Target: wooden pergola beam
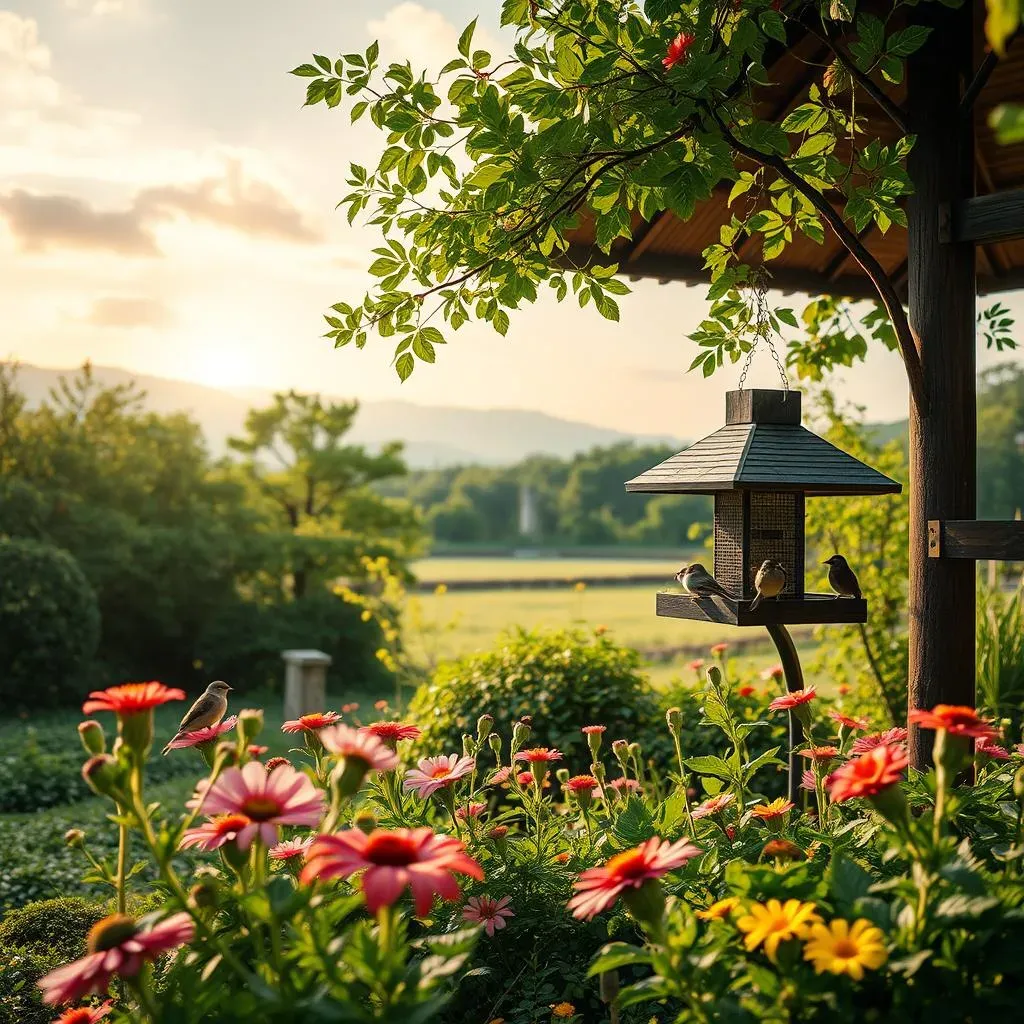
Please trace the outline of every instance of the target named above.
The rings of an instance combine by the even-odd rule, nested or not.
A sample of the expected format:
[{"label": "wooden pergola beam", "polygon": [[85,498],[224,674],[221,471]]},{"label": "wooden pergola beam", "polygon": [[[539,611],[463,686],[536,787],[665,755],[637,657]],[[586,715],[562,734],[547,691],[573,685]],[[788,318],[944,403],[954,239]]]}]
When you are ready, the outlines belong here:
[{"label": "wooden pergola beam", "polygon": [[1014,189],[966,199],[954,206],[950,227],[949,241],[960,243],[965,242],[983,244],[1024,238],[1024,189]]},{"label": "wooden pergola beam", "polygon": [[963,520],[931,520],[928,524],[928,553],[930,558],[1007,561],[1024,561],[1024,521],[1016,520],[997,521]]}]

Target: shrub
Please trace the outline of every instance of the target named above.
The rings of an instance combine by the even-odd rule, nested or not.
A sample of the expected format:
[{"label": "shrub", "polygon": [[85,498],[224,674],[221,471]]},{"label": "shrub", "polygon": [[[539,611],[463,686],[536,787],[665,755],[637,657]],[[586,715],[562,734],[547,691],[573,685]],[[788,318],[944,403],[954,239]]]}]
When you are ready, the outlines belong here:
[{"label": "shrub", "polygon": [[10,911],[0,921],[0,1024],[48,1024],[53,1018],[54,1011],[41,1003],[35,982],[44,974],[61,964],[80,957],[85,954],[85,940],[90,928],[104,916],[106,911],[102,904],[81,898],[67,896],[31,903],[19,909]]},{"label": "shrub", "polygon": [[99,638],[100,618],[95,594],[71,554],[37,541],[0,539],[0,696],[8,707],[22,705],[30,693],[33,708],[59,705],[80,694],[81,674],[95,653]]},{"label": "shrub", "polygon": [[602,636],[576,631],[517,630],[502,637],[495,648],[441,664],[431,681],[419,687],[407,713],[424,731],[420,747],[432,753],[461,749],[463,732],[475,732],[477,718],[486,712],[495,716],[495,727],[508,734],[514,721],[525,715],[533,716],[533,742],[559,748],[568,760],[583,765],[590,759],[580,725],[602,724],[608,727],[607,739],[626,736],[641,743],[645,754],[668,751],[667,734],[658,701],[641,671],[639,653]]}]

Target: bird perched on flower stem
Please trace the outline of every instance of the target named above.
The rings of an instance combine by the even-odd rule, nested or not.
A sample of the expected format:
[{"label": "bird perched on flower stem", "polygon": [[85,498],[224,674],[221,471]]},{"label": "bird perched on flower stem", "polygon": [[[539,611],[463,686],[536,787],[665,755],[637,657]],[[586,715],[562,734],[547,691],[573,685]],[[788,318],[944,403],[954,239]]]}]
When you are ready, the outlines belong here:
[{"label": "bird perched on flower stem", "polygon": [[675,577],[686,593],[695,598],[707,598],[714,594],[731,599],[736,599],[699,563],[691,563],[690,565],[679,570]]},{"label": "bird perched on flower stem", "polygon": [[166,756],[174,741],[189,733],[217,725],[225,715],[228,703],[227,695],[233,688],[223,681],[217,680],[210,683],[206,690],[196,701],[182,719],[176,734],[162,752]]},{"label": "bird perched on flower stem", "polygon": [[829,565],[828,582],[836,594],[836,598],[843,597],[861,598],[862,594],[857,576],[849,565],[845,557],[839,554],[834,554],[822,564]]},{"label": "bird perched on flower stem", "polygon": [[750,611],[756,610],[763,598],[769,598],[778,597],[786,585],[787,577],[784,566],[776,560],[766,559],[762,563],[756,573],[754,582],[756,593],[750,607]]}]

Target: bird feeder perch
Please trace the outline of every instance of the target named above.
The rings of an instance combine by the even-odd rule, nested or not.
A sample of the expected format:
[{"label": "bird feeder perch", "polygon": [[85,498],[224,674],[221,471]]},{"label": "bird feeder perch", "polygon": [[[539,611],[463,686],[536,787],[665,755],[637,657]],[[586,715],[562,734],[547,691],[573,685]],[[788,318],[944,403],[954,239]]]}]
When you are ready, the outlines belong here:
[{"label": "bird feeder perch", "polygon": [[[756,389],[731,391],[726,395],[726,425],[683,451],[625,483],[627,492],[667,494],[693,493],[714,495],[714,577],[735,599],[716,596],[698,599],[684,594],[658,593],[657,615],[743,626],[866,622],[867,610],[865,600],[806,592],[804,576],[805,542],[805,498],[900,493],[901,485],[844,452],[801,425],[801,394],[796,391]],[[785,567],[787,584],[778,598],[764,599],[756,610],[751,610],[756,570],[764,559],[776,559]]]}]

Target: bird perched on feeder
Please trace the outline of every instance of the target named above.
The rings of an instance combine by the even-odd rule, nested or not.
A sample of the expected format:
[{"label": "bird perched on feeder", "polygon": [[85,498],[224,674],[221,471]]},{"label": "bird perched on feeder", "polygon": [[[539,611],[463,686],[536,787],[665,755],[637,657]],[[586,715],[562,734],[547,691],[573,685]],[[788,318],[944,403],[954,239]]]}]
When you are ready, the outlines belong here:
[{"label": "bird perched on feeder", "polygon": [[857,576],[849,565],[845,557],[840,554],[834,554],[822,564],[829,565],[828,582],[836,594],[836,598],[843,597],[861,598],[862,594]]},{"label": "bird perched on feeder", "polygon": [[707,598],[714,594],[731,599],[736,599],[699,563],[692,563],[678,571],[675,577],[686,593],[695,598]]},{"label": "bird perched on feeder", "polygon": [[210,683],[206,690],[196,701],[182,719],[176,734],[162,752],[165,757],[171,748],[171,743],[189,733],[217,725],[225,715],[228,703],[227,695],[233,688],[223,681],[217,680]]},{"label": "bird perched on feeder", "polygon": [[763,598],[769,598],[778,597],[786,585],[787,578],[784,566],[776,560],[766,558],[757,570],[754,583],[756,594],[750,606],[750,611],[756,610]]}]

